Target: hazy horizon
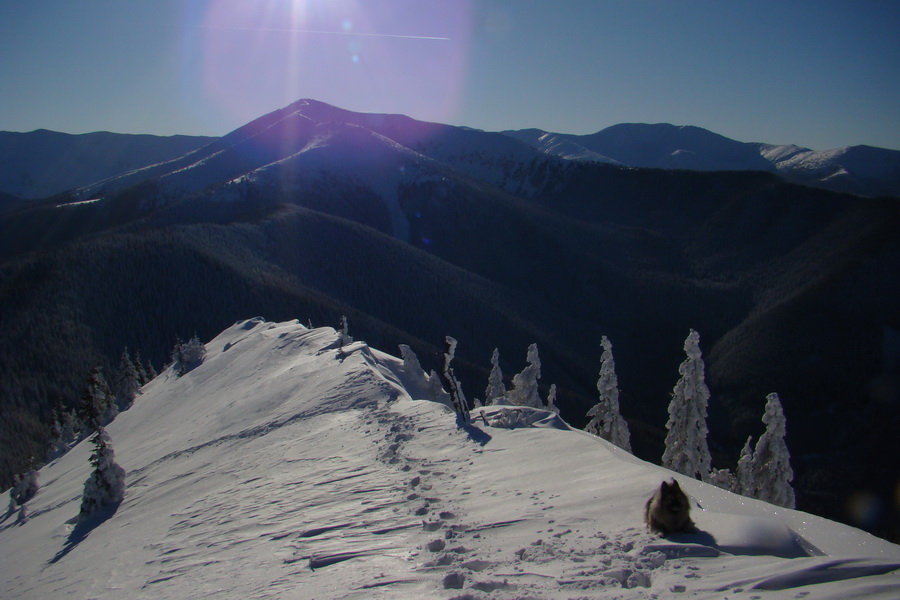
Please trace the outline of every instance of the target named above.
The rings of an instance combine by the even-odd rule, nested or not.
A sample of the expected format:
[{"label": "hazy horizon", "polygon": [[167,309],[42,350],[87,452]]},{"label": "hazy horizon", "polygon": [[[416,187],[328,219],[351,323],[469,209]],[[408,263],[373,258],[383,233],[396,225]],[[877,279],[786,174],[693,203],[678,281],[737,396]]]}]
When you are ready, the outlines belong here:
[{"label": "hazy horizon", "polygon": [[798,145],[821,150],[861,144],[900,150],[900,43],[893,29],[900,16],[900,4],[873,0],[858,2],[761,2],[750,5],[692,2],[570,0],[560,4],[530,0],[464,1],[449,3],[402,0],[261,0],[249,4],[221,0],[99,1],[84,5],[49,0],[0,6],[0,131],[50,130],[76,134],[96,131],[221,136],[256,118],[302,98],[312,98],[353,111],[404,114],[414,118],[493,131],[534,128],[563,133],[589,134],[619,123],[667,123],[698,126],[739,141]]}]

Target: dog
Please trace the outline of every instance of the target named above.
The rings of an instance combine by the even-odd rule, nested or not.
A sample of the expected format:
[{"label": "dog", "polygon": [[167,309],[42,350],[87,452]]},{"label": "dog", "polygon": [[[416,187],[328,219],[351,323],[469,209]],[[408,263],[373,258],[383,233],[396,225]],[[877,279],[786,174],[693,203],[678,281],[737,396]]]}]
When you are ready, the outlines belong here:
[{"label": "dog", "polygon": [[644,519],[645,523],[652,532],[657,533],[664,537],[674,533],[687,533],[696,531],[696,527],[690,517],[690,501],[673,478],[670,482],[663,481],[658,489],[645,504]]}]

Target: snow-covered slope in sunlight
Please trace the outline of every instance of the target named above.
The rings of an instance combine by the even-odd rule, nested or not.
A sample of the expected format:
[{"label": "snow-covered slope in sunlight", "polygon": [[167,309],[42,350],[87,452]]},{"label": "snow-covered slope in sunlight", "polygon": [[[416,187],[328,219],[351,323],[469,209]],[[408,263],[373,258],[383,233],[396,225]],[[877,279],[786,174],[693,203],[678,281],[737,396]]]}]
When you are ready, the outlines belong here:
[{"label": "snow-covered slope in sunlight", "polygon": [[[734,495],[702,483],[677,477],[690,496],[699,533],[664,539],[649,534],[641,523],[644,500],[671,472],[642,461],[593,436],[571,429],[552,412],[497,406],[474,412],[474,422],[461,428],[445,403],[425,398],[425,373],[407,373],[401,360],[357,342],[341,347],[339,334],[328,328],[309,330],[295,322],[271,323],[255,318],[237,323],[207,344],[207,360],[178,379],[168,370],[144,388],[133,407],[108,426],[118,463],[127,470],[125,500],[110,517],[76,536],[67,522],[77,514],[83,483],[89,472],[87,442],[40,470],[38,495],[28,503],[29,518],[23,523],[10,513],[0,523],[0,598],[573,598],[665,598],[684,592],[695,598],[747,597],[894,598],[900,586],[900,547],[844,525]],[[524,410],[530,426],[512,429],[498,426],[505,411]]]},{"label": "snow-covered slope in sunlight", "polygon": [[900,152],[891,150],[861,145],[823,151],[817,151],[792,145],[780,146],[759,144],[760,154],[774,165],[778,172],[794,180],[835,190],[874,196],[881,195],[900,195]]},{"label": "snow-covered slope in sunlight", "polygon": [[523,141],[546,154],[559,157],[568,160],[583,160],[620,165],[620,163],[585,147],[575,141],[569,136],[546,132],[536,129],[525,129],[501,132],[507,135]]}]

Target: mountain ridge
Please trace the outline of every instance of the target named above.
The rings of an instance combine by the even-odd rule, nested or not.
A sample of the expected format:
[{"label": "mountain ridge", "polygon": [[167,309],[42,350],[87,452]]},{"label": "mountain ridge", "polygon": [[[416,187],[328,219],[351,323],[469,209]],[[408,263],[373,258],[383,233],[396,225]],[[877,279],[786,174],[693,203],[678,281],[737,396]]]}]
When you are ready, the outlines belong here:
[{"label": "mountain ridge", "polygon": [[[871,196],[900,196],[900,151],[861,145],[821,151],[798,146],[736,141],[700,127],[667,124],[620,123],[591,134],[565,134],[536,129],[510,130],[498,132],[533,147],[545,155],[570,160],[584,160],[630,167],[699,170],[760,170],[777,173],[794,182],[842,192]],[[216,142],[225,138],[224,145],[245,142],[283,119],[290,119],[305,112],[318,123],[337,122],[351,123],[375,131],[413,150],[427,150],[428,139],[440,139],[442,132],[470,131],[483,145],[495,132],[423,122],[400,114],[356,113],[310,99],[301,99],[218,138],[197,136],[153,136],[102,132],[74,135],[42,130],[26,133],[0,132],[0,192],[29,199],[41,198],[96,183],[138,169],[179,158],[181,153],[208,144],[221,148]],[[91,149],[112,144],[118,145],[114,161]],[[154,171],[145,169],[139,177],[151,177]],[[470,140],[466,145],[471,148],[477,145]],[[471,156],[468,167],[475,166]],[[496,137],[488,145],[497,145]]]},{"label": "mountain ridge", "polygon": [[107,132],[97,132],[86,134],[68,134],[41,129],[27,133],[0,131],[0,191],[28,199],[44,198],[98,181],[123,172],[171,159],[210,142],[213,138],[198,136],[155,136],[143,134],[119,134]]},{"label": "mountain ridge", "polygon": [[[85,525],[75,526],[83,485],[91,470],[87,438],[39,471],[37,494],[23,507],[0,516],[0,595],[25,599],[61,596],[104,598],[272,597],[361,598],[543,598],[557,600],[578,596],[634,600],[688,593],[700,598],[720,598],[724,590],[761,592],[782,599],[810,593],[829,598],[890,599],[897,585],[900,548],[851,527],[737,495],[641,461],[604,440],[574,429],[550,411],[501,405],[482,408],[473,424],[458,423],[442,389],[429,395],[424,371],[361,340],[343,343],[341,334],[329,327],[309,329],[296,321],[270,322],[258,316],[231,324],[207,342],[205,360],[179,377],[171,367],[143,387],[134,404],[106,427],[118,463],[125,471],[125,500]],[[676,478],[687,494],[698,531],[661,538],[648,532],[642,524],[642,504],[663,479]]]},{"label": "mountain ridge", "polygon": [[[772,173],[640,169],[553,157],[501,134],[419,122],[403,116],[363,115],[301,100],[179,159],[10,211],[0,222],[0,354],[6,358],[2,400],[12,416],[1,432],[10,474],[41,449],[42,425],[57,399],[71,407],[77,402],[84,375],[99,362],[110,371],[125,344],[161,366],[177,335],[211,337],[241,314],[264,314],[276,320],[298,317],[332,325],[346,314],[359,335],[384,348],[409,343],[432,369],[438,367],[444,335],[460,339],[458,374],[472,397],[480,395],[490,354],[498,346],[506,376],[519,371],[529,343],[539,343],[546,387],[555,382],[564,416],[578,426],[594,401],[598,353],[582,352],[606,334],[616,347],[624,413],[633,427],[635,452],[648,459],[660,456],[668,395],[676,378],[683,338],[691,327],[701,333],[714,400],[710,410],[715,466],[732,465],[747,434],[758,434],[758,415],[766,393],[780,392],[790,424],[788,442],[798,462],[798,499],[822,514],[857,522],[844,509],[854,481],[878,482],[877,498],[890,498],[891,466],[873,458],[895,453],[893,398],[869,392],[898,376],[894,365],[882,359],[885,337],[900,327],[900,293],[890,273],[897,267],[900,208],[893,199],[868,199],[791,184]],[[824,427],[866,434],[867,444],[850,446],[819,434]],[[886,508],[884,520],[865,525],[889,532],[892,513]],[[860,409],[847,417],[840,408],[852,396]],[[835,477],[838,465],[862,464]]]},{"label": "mountain ridge", "polygon": [[653,124],[627,123],[610,126],[593,134],[558,134],[537,129],[511,130],[502,133],[526,142],[546,153],[571,160],[588,160],[632,167],[710,171],[731,170],[756,170],[776,173],[793,182],[831,190],[868,196],[900,196],[900,151],[861,145],[823,151],[818,151],[791,145],[775,145],[757,142],[739,142],[697,126],[678,126],[666,123]]}]

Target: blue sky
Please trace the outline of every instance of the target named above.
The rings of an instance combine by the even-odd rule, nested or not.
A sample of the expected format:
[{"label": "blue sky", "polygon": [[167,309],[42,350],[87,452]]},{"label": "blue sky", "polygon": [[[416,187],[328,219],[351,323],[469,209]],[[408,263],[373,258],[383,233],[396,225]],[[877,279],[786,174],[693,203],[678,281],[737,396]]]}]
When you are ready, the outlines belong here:
[{"label": "blue sky", "polygon": [[222,135],[255,118],[304,97],[314,98],[356,111],[404,113],[416,118],[492,130],[533,127],[565,133],[590,133],[621,122],[669,123],[700,126],[739,140],[797,144],[819,149],[864,144],[900,149],[900,2],[892,0],[741,2],[630,0],[159,0],[32,0],[0,4],[0,130],[23,131],[44,128],[73,133],[103,130],[130,133]]}]

